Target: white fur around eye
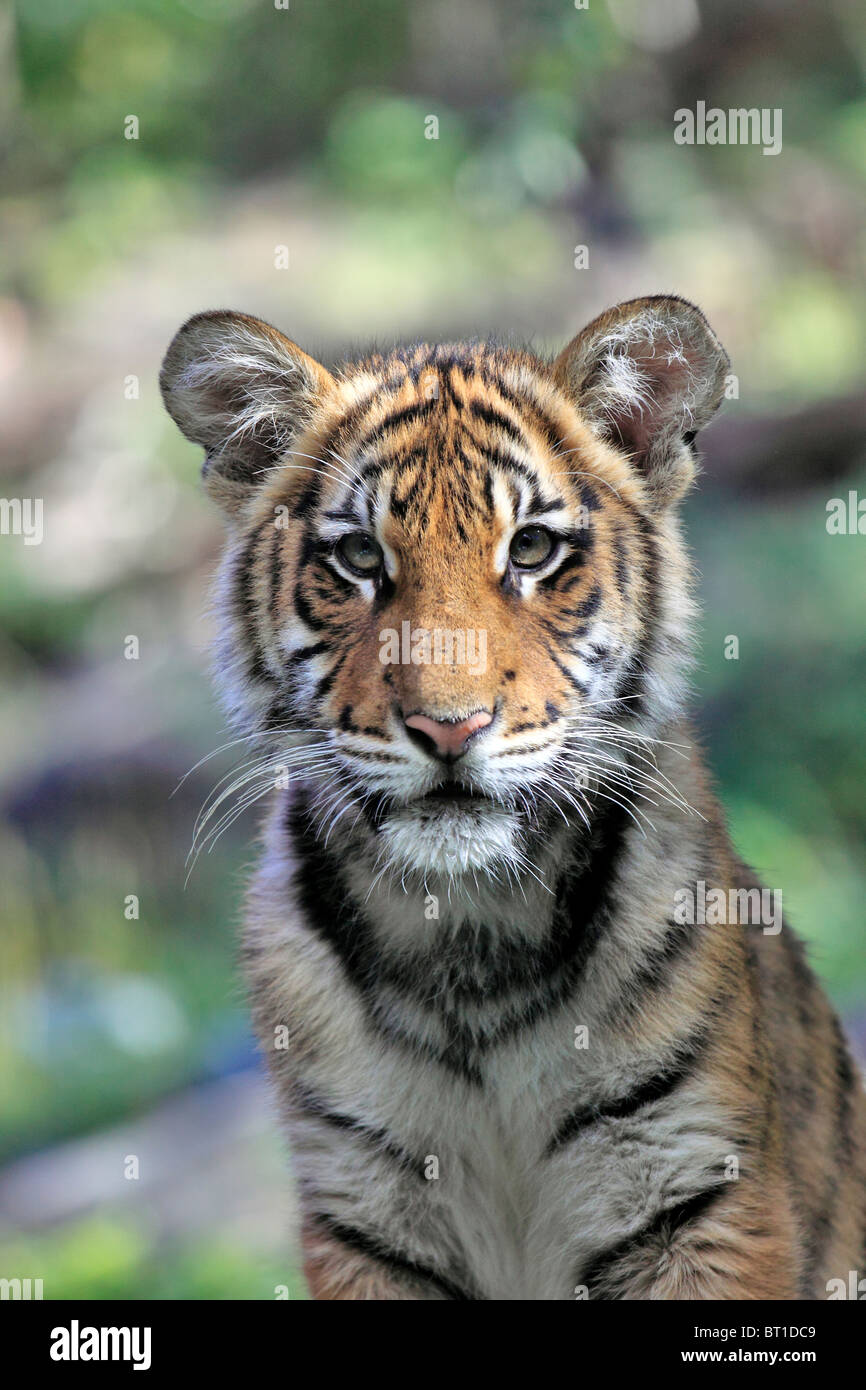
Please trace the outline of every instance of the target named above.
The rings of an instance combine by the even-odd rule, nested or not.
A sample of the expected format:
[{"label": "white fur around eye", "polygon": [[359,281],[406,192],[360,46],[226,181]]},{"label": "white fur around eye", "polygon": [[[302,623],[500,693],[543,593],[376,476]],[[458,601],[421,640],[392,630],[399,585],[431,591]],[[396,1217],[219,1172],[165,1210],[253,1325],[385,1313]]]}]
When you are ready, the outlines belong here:
[{"label": "white fur around eye", "polygon": [[342,577],[350,582],[365,595],[368,601],[372,603],[376,595],[376,584],[374,579],[361,576],[350,569],[341,562],[337,552],[333,551],[329,557],[329,561]]}]

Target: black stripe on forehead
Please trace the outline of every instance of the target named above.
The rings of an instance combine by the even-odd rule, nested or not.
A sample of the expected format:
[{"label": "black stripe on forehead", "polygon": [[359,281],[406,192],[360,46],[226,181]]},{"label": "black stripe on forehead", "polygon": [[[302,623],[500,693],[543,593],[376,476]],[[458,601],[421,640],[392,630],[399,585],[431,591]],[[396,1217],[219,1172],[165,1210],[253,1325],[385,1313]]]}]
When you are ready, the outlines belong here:
[{"label": "black stripe on forehead", "polygon": [[[423,446],[415,445],[405,452],[399,451],[369,463],[361,470],[361,478],[366,486],[389,470],[393,473],[389,504],[394,513],[403,517],[414,502],[428,500],[432,488],[446,488],[461,503],[466,516],[475,511],[485,510],[490,515],[493,509],[493,470],[504,473],[516,514],[523,498],[515,482],[519,480],[528,488],[528,507],[532,514],[541,516],[566,507],[569,501],[557,493],[545,495],[542,489],[544,481],[530,464],[506,452],[497,445],[488,446],[470,431],[463,429],[453,438],[431,439]],[[414,468],[419,471],[408,485],[404,476]],[[470,458],[464,446],[467,442],[475,452],[478,459]],[[370,504],[371,492],[368,486],[364,488]],[[433,454],[438,455],[435,463],[430,459]]]},{"label": "black stripe on forehead", "polygon": [[422,443],[415,443],[402,446],[387,454],[380,455],[368,462],[360,471],[359,481],[366,485],[371,479],[377,478],[390,469],[399,474],[416,463],[422,470],[428,460],[432,448],[442,444],[431,435]]},{"label": "black stripe on forehead", "polygon": [[[389,379],[385,377],[337,419],[320,443],[319,453],[333,456],[340,462],[345,463],[348,450],[359,453],[391,429],[412,418],[420,418],[435,405],[435,400],[427,399],[412,402],[391,412],[358,439],[357,433],[376,407],[386,400],[397,397],[406,385],[407,376],[401,373],[399,377]],[[382,371],[382,360],[378,359],[375,368],[372,359],[368,359],[368,369]]]},{"label": "black stripe on forehead", "polygon": [[[528,485],[530,493],[530,510],[534,513],[543,514],[567,505],[564,499],[557,495],[545,498],[541,490],[542,479],[531,465],[506,453],[497,446],[488,446],[471,434],[468,435],[469,440],[490,468],[494,468],[514,478],[518,478]],[[485,480],[485,486],[492,508],[492,479],[489,484]],[[519,491],[511,486],[510,491],[513,501],[519,498]]]},{"label": "black stripe on forehead", "polygon": [[389,355],[387,359],[380,357],[360,363],[361,369],[369,365],[374,370],[384,371],[387,380],[389,372],[393,373],[395,367],[402,367],[404,371],[394,373],[402,383],[408,377],[415,382],[425,369],[436,367],[448,370],[455,366],[463,369],[475,366],[480,345],[468,340],[463,342],[434,344],[412,343],[397,346]]},{"label": "black stripe on forehead", "polygon": [[563,434],[558,424],[537,400],[526,394],[520,394],[495,376],[491,383],[494,389],[519,413],[528,415],[531,423],[542,436],[546,447],[554,454],[558,454],[562,448]]},{"label": "black stripe on forehead", "polygon": [[320,443],[321,453],[339,458],[338,444],[344,447],[348,441],[383,393],[387,395],[391,394],[384,382],[376,385],[345,411],[332,425]]},{"label": "black stripe on forehead", "polygon": [[420,472],[406,485],[403,479],[396,479],[391,489],[388,503],[390,511],[401,519],[406,517],[411,507],[418,501],[424,484],[424,480]]},{"label": "black stripe on forehead", "polygon": [[[358,469],[358,480],[364,486],[369,508],[371,495],[381,479],[390,473],[390,510],[404,518],[410,510],[422,511],[436,488],[446,489],[466,517],[483,503],[483,461],[472,461],[462,448],[459,416],[446,412],[434,413],[432,407],[442,401],[442,395],[412,407],[407,406],[381,423],[385,433],[385,449],[377,451]],[[399,415],[399,423],[415,421],[418,427],[411,440],[398,442],[389,438],[390,428]],[[369,448],[375,431],[371,430],[356,444],[359,452],[365,447]],[[454,516],[455,527],[462,536],[466,535],[459,518]],[[453,397],[459,409],[463,409],[462,402]]]},{"label": "black stripe on forehead", "polygon": [[[545,446],[557,450],[562,437],[556,423],[530,391],[522,394],[501,379],[500,372],[516,364],[477,344],[413,345],[396,349],[389,357],[370,358],[357,369],[377,371],[382,377],[382,389],[371,392],[336,425],[332,437],[339,440],[347,458],[358,462],[358,481],[364,490],[368,514],[373,515],[372,481],[393,468],[392,509],[401,516],[415,503],[416,510],[438,483],[452,488],[460,481],[464,515],[483,507],[492,512],[491,464],[529,487],[528,503],[539,516],[568,504],[559,496],[551,496],[538,472],[518,456],[523,451],[530,457],[540,441],[522,427],[541,435]],[[376,406],[403,393],[407,385],[422,386],[425,372],[436,373],[437,392],[404,403],[365,428]],[[305,491],[301,511],[309,515],[321,495],[321,483],[316,478]],[[418,424],[414,442],[395,446],[391,436],[400,426]],[[499,437],[489,442],[478,439],[469,425],[482,422]],[[415,464],[422,474],[407,487],[400,488],[400,473]],[[492,398],[465,400],[461,387],[489,389]],[[463,446],[464,439],[478,453],[477,463],[468,457]],[[459,388],[451,373],[460,373]],[[497,395],[505,408],[497,408]]]},{"label": "black stripe on forehead", "polygon": [[412,421],[419,420],[430,414],[437,401],[432,397],[410,403],[389,413],[351,446],[355,455],[362,455],[372,446],[379,443],[390,431]]},{"label": "black stripe on forehead", "polygon": [[325,476],[325,472],[313,471],[310,476],[292,510],[293,517],[307,519],[319,505]]},{"label": "black stripe on forehead", "polygon": [[531,442],[513,420],[484,401],[473,400],[469,403],[468,411],[471,416],[484,422],[488,427],[495,428],[528,453],[532,452]]}]

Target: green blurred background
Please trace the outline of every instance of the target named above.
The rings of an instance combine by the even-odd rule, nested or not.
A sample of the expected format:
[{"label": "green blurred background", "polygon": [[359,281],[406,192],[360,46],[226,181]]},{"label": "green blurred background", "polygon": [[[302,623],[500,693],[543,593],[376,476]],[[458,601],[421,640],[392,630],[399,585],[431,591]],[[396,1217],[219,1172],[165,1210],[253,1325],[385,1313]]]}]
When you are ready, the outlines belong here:
[{"label": "green blurred background", "polygon": [[[5,496],[44,498],[44,544],[0,535],[3,685],[0,730],[3,1003],[0,1035],[0,1276],[43,1278],[45,1297],[273,1297],[276,1286],[304,1296],[289,1243],[293,1206],[233,967],[234,933],[254,822],[247,816],[197,866],[184,892],[184,862],[198,805],[234,760],[224,755],[177,781],[226,737],[208,685],[206,589],[219,547],[220,523],[198,488],[198,457],[161,412],[156,377],[163,348],[190,312],[233,306],[266,317],[326,362],[373,340],[505,331],[552,351],[607,304],[641,293],[674,291],[700,302],[731,353],[740,390],[705,437],[705,474],[687,509],[703,597],[700,723],[739,847],[783,897],[863,1056],[866,1046],[866,951],[864,920],[866,537],[827,534],[826,502],[866,485],[863,420],[866,11],[853,0],[589,0],[494,0],[293,0],[285,11],[268,0],[23,0],[0,16],[3,286],[0,290],[0,438]],[[673,112],[700,99],[717,106],[783,108],[783,153],[767,158],[758,147],[676,147]],[[139,638],[139,660],[124,659],[126,637]],[[739,637],[739,660],[724,659],[728,636]],[[575,246],[588,247],[589,268],[575,269]],[[124,915],[129,894],[139,896],[139,918]]]}]

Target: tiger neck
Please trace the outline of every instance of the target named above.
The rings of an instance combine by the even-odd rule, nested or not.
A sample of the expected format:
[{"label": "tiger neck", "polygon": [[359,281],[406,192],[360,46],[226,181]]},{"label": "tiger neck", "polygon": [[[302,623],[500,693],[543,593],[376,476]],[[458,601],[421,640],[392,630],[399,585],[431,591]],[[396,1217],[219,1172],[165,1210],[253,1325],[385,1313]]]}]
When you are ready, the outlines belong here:
[{"label": "tiger neck", "polygon": [[295,800],[287,820],[297,864],[296,887],[310,927],[328,940],[347,965],[370,979],[383,971],[393,977],[421,969],[439,971],[445,953],[450,971],[459,957],[475,970],[479,961],[522,954],[526,972],[547,975],[577,962],[600,932],[617,869],[632,829],[624,808],[612,803],[594,818],[589,830],[557,820],[548,825],[531,870],[515,875],[479,873],[409,882],[379,872],[374,848],[349,836],[335,844],[314,828],[304,796]]}]

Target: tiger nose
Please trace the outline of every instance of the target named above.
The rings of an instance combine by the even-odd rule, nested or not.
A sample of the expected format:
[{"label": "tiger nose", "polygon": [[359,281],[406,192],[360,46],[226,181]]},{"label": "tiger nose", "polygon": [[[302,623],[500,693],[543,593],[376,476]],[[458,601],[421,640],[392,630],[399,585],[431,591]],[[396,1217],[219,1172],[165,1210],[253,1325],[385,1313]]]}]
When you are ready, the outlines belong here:
[{"label": "tiger nose", "polygon": [[493,715],[487,710],[479,710],[470,716],[457,721],[449,720],[437,720],[422,714],[413,714],[404,719],[405,726],[421,735],[434,746],[430,751],[440,758],[451,760],[461,756],[470,737],[489,725],[492,721]]}]

